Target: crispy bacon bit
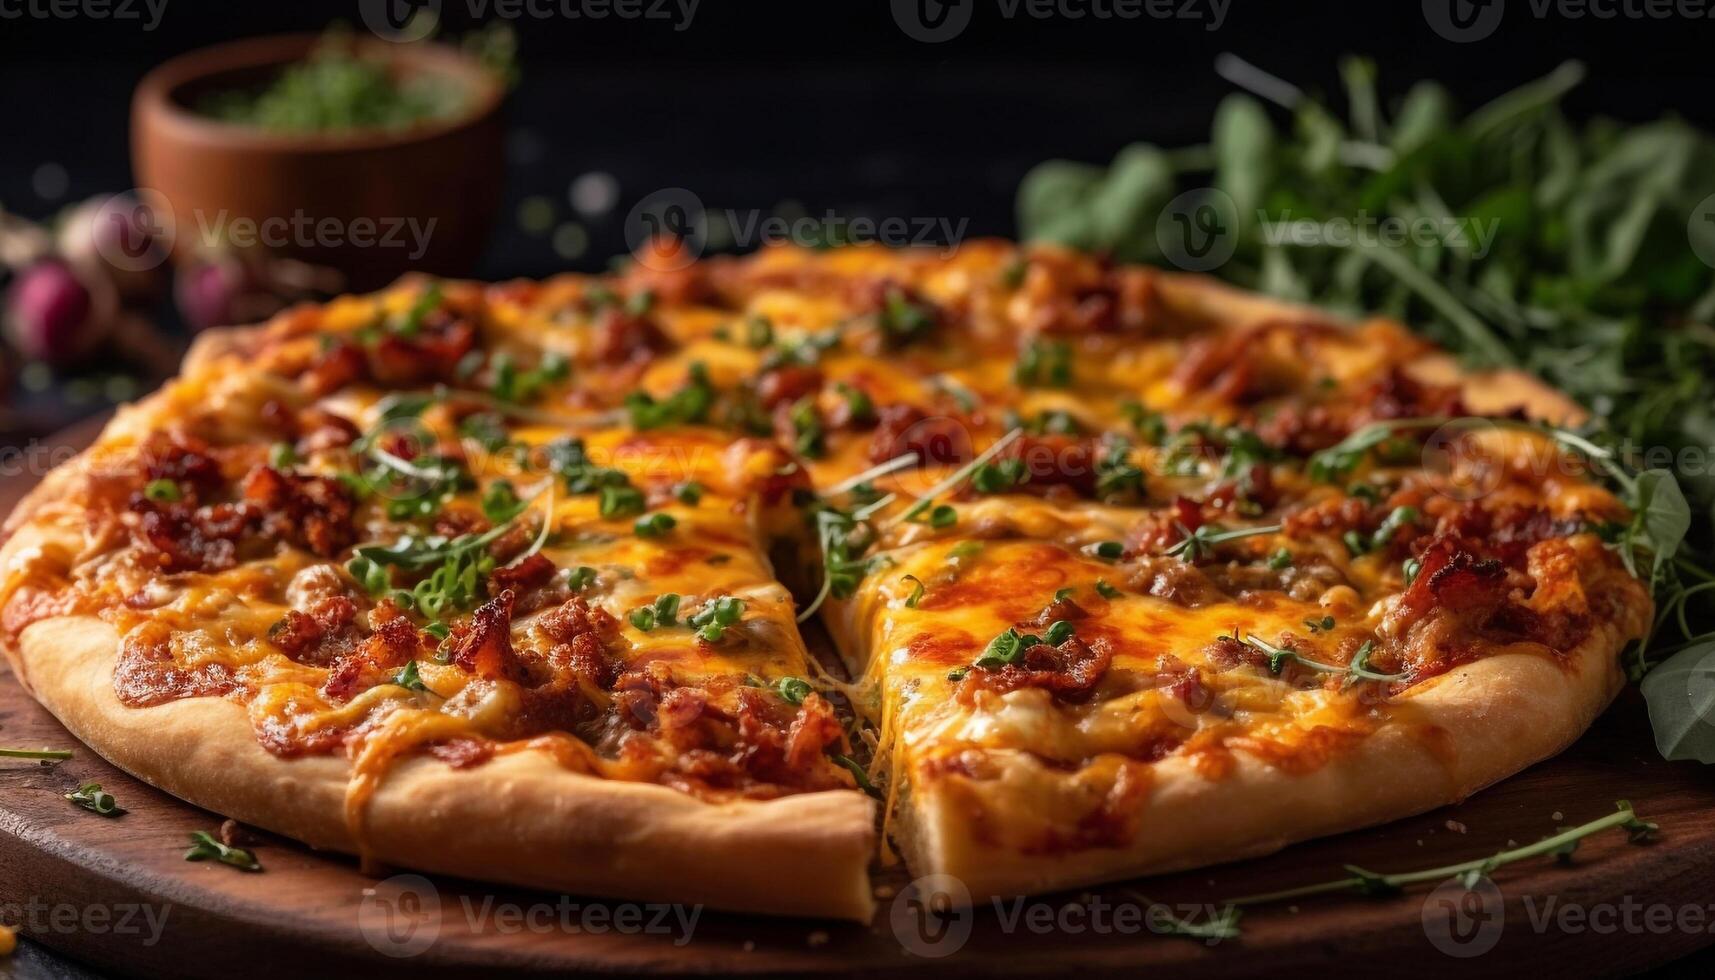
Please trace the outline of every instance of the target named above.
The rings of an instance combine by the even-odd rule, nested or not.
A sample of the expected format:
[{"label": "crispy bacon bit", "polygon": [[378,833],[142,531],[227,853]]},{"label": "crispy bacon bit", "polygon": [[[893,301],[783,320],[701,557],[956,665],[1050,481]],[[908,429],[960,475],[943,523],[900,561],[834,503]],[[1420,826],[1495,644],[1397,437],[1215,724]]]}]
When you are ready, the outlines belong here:
[{"label": "crispy bacon bit", "polygon": [[202,441],[186,435],[155,433],[143,445],[141,453],[145,472],[149,480],[169,480],[184,489],[189,488],[203,494],[216,490],[226,482],[219,463],[209,452],[209,447]]},{"label": "crispy bacon bit", "polygon": [[823,387],[824,377],[820,370],[812,366],[796,364],[785,364],[764,372],[757,382],[757,397],[764,409],[772,410],[781,404],[789,404],[819,391]]},{"label": "crispy bacon bit", "polygon": [[1130,570],[1125,583],[1129,589],[1157,597],[1187,608],[1197,608],[1226,601],[1228,597],[1214,583],[1203,569],[1170,555],[1137,555],[1129,560]]},{"label": "crispy bacon bit", "polygon": [[538,553],[529,556],[513,564],[496,569],[490,576],[489,587],[491,595],[497,595],[504,590],[511,590],[521,596],[540,588],[552,579],[557,569],[553,562],[545,556]]},{"label": "crispy bacon bit", "polygon": [[1058,620],[1074,622],[1088,617],[1089,613],[1073,599],[1068,597],[1054,600],[1031,622],[1035,626],[1046,627]]},{"label": "crispy bacon bit", "polygon": [[409,337],[393,332],[384,333],[371,348],[368,359],[369,377],[384,386],[401,387],[454,380],[461,361],[477,347],[477,333],[473,324],[443,311],[430,314],[417,333]]},{"label": "crispy bacon bit", "polygon": [[333,701],[344,702],[381,682],[415,658],[425,647],[423,636],[404,615],[386,616],[387,612],[397,612],[386,607],[378,607],[376,612],[386,617],[377,624],[373,633],[358,647],[336,660],[324,685],[324,691]]},{"label": "crispy bacon bit", "polygon": [[1168,696],[1176,699],[1193,712],[1205,711],[1214,703],[1214,694],[1203,681],[1199,667],[1189,666],[1169,654],[1158,657],[1156,682],[1158,689]]},{"label": "crispy bacon bit", "polygon": [[485,740],[466,738],[457,738],[442,742],[433,743],[428,748],[429,754],[455,769],[471,768],[489,760],[494,755],[494,747],[492,743]]},{"label": "crispy bacon bit", "polygon": [[232,669],[224,664],[205,663],[191,669],[176,665],[171,646],[172,629],[163,623],[151,620],[139,626],[125,637],[114,666],[113,681],[115,693],[120,702],[130,707],[149,707],[188,697],[223,696],[238,686]]},{"label": "crispy bacon bit", "polygon": [[139,516],[133,528],[133,538],[148,552],[146,556],[164,572],[217,571],[232,567],[236,562],[238,539],[260,526],[260,515],[246,504],[221,504],[197,508],[187,502],[157,504],[138,494],[133,497],[131,507]]},{"label": "crispy bacon bit", "polygon": [[470,623],[456,628],[451,638],[452,660],[457,666],[479,677],[491,680],[500,679],[524,681],[525,672],[512,647],[510,628],[516,596],[512,590],[503,590],[494,599],[475,610]]},{"label": "crispy bacon bit", "polygon": [[325,477],[282,473],[269,466],[258,466],[244,479],[243,492],[246,500],[264,513],[269,531],[324,558],[334,557],[355,541],[356,533],[352,523],[356,505],[350,493],[339,481]]},{"label": "crispy bacon bit", "polygon": [[828,747],[840,745],[844,739],[843,729],[830,704],[818,694],[812,693],[806,696],[800,710],[787,730],[783,761],[786,769],[795,772],[809,771],[823,758]]},{"label": "crispy bacon bit", "polygon": [[1025,326],[1034,333],[1075,334],[1140,330],[1161,321],[1162,307],[1155,271],[1136,267],[1117,268],[1105,261],[1064,253],[1043,252],[1032,255],[1023,287],[1030,300],[1030,317]]},{"label": "crispy bacon bit", "polygon": [[1455,418],[1470,414],[1463,402],[1460,388],[1455,385],[1434,385],[1415,379],[1398,367],[1392,367],[1384,377],[1358,396],[1356,401],[1362,410],[1352,430],[1374,421],[1409,418],[1442,417]]},{"label": "crispy bacon bit", "polygon": [[952,464],[969,461],[973,456],[970,432],[959,420],[946,416],[929,417],[924,411],[912,405],[896,403],[880,407],[877,427],[870,443],[869,458],[874,462],[884,462],[908,453],[916,453],[922,463]]},{"label": "crispy bacon bit", "polygon": [[1002,454],[1004,458],[1017,460],[1023,464],[1024,479],[1020,487],[1025,490],[1045,491],[1055,488],[1065,488],[1083,497],[1092,497],[1095,491],[1098,448],[1094,439],[1066,436],[1034,436],[1026,435],[1014,441]]},{"label": "crispy bacon bit", "polygon": [[316,452],[348,446],[358,438],[361,433],[357,425],[339,414],[319,408],[312,407],[304,410],[296,420],[296,438],[295,449],[301,455],[309,455]]},{"label": "crispy bacon bit", "polygon": [[310,396],[319,397],[330,394],[358,381],[367,375],[368,367],[367,361],[361,348],[354,343],[343,341],[328,346],[307,369],[301,379]]},{"label": "crispy bacon bit", "polygon": [[1224,672],[1242,665],[1247,665],[1264,670],[1268,670],[1269,662],[1267,654],[1250,644],[1243,642],[1231,635],[1221,635],[1214,641],[1204,647],[1202,653],[1207,662],[1218,671]]},{"label": "crispy bacon bit", "polygon": [[1090,697],[1112,663],[1113,651],[1107,640],[1097,639],[1088,645],[1074,635],[1055,648],[1040,642],[1025,652],[1018,662],[994,670],[978,668],[970,670],[958,686],[956,696],[962,704],[971,704],[979,690],[999,694],[1027,687],[1038,687],[1049,691],[1056,700],[1079,703]]},{"label": "crispy bacon bit", "polygon": [[1405,626],[1417,620],[1439,605],[1459,610],[1464,614],[1479,614],[1493,610],[1506,599],[1506,568],[1500,560],[1478,558],[1468,551],[1460,549],[1451,541],[1443,539],[1435,543],[1420,558],[1421,566],[1413,582],[1400,596],[1400,605],[1407,613]]},{"label": "crispy bacon bit", "polygon": [[357,613],[356,602],[345,596],[331,596],[314,601],[308,611],[290,610],[269,629],[268,639],[292,660],[302,663],[324,666],[349,649],[352,639],[351,628]]},{"label": "crispy bacon bit", "polygon": [[647,315],[633,314],[616,305],[608,305],[597,315],[594,325],[595,342],[592,355],[603,364],[618,365],[648,360],[672,347],[672,341]]}]

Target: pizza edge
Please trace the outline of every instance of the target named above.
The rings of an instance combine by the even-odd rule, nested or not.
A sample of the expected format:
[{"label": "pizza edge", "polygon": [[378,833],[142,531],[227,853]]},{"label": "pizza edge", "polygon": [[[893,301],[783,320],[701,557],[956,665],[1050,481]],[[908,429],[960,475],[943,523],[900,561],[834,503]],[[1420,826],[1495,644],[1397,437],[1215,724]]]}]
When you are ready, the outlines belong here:
[{"label": "pizza edge", "polygon": [[[869,865],[875,852],[874,803],[856,791],[823,791],[764,800],[710,803],[658,784],[603,779],[566,770],[543,750],[530,749],[500,756],[475,769],[461,770],[422,755],[398,762],[366,803],[361,843],[345,820],[351,765],[343,756],[275,757],[258,744],[244,707],[223,698],[191,698],[138,709],[120,704],[110,682],[121,641],[112,626],[92,616],[60,616],[32,623],[6,655],[30,692],[80,740],[132,776],[198,806],[323,849],[362,855],[391,865],[521,885],[644,901],[697,903],[746,912],[869,920],[873,911]],[[815,868],[815,874],[782,874],[781,868]]]}]

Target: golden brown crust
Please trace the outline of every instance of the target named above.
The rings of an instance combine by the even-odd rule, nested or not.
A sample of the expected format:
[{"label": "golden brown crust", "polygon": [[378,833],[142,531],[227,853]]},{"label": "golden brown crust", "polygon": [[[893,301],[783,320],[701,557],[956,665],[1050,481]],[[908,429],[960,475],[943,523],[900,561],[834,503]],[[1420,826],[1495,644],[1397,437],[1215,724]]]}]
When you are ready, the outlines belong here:
[{"label": "golden brown crust", "polygon": [[[559,890],[643,900],[697,903],[741,911],[868,920],[873,906],[866,872],[873,852],[873,803],[858,793],[836,791],[714,805],[658,785],[598,779],[567,771],[540,751],[524,751],[463,771],[423,756],[401,763],[378,788],[365,813],[370,855],[388,864]],[[92,617],[55,617],[27,627],[11,657],[32,693],[77,736],[124,770],[196,805],[319,847],[353,853],[359,849],[343,817],[350,766],[339,757],[276,758],[257,744],[242,706],[224,699],[192,698],[143,709],[120,705],[111,681],[119,637],[110,626]],[[810,867],[815,873],[782,873]]]}]

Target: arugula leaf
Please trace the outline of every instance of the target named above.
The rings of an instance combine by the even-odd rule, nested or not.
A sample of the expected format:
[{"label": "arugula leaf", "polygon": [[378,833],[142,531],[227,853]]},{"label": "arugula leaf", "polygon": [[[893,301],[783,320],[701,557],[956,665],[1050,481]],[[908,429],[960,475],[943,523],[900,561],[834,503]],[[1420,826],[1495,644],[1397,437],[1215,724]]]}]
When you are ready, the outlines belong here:
[{"label": "arugula leaf", "polygon": [[1657,666],[1644,677],[1641,684],[1658,750],[1668,760],[1693,760],[1707,764],[1715,763],[1715,637],[1682,650]]}]

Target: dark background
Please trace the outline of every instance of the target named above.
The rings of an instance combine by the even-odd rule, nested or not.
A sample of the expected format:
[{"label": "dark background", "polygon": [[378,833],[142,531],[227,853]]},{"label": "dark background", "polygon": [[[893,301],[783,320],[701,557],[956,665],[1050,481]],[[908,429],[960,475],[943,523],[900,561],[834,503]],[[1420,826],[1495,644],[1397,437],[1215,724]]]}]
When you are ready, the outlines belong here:
[{"label": "dark background", "polygon": [[[702,0],[685,31],[664,20],[529,18],[516,21],[524,79],[510,100],[507,199],[478,275],[488,279],[599,267],[625,248],[622,220],[633,204],[661,187],[688,187],[710,208],[968,220],[968,235],[1013,233],[1013,190],[1030,165],[1049,156],[1103,162],[1128,141],[1185,144],[1204,140],[1212,107],[1231,89],[1211,68],[1218,53],[1230,51],[1311,91],[1339,91],[1335,62],[1342,54],[1368,54],[1379,64],[1381,91],[1396,96],[1421,77],[1442,80],[1468,108],[1575,57],[1589,65],[1589,81],[1567,101],[1575,116],[1611,115],[1638,122],[1670,112],[1715,129],[1711,58],[1715,19],[1536,16],[1529,0],[1509,0],[1499,29],[1483,41],[1453,44],[1432,31],[1419,0],[1290,3],[1283,0],[1233,0],[1218,31],[1205,20],[1002,17],[998,0],[974,0],[970,26],[952,41],[925,45],[900,30],[886,0],[799,2]],[[213,42],[260,33],[321,30],[335,19],[360,24],[355,1],[167,0],[160,24],[149,32],[136,20],[0,16],[0,206],[39,220],[84,197],[130,188],[128,113],[131,89],[144,72],[167,57]],[[611,175],[619,191],[611,209],[589,215],[573,208],[567,195],[574,178],[594,172]],[[86,385],[69,403],[57,377],[54,409],[64,416],[99,410],[109,396]],[[455,34],[479,23],[465,0],[446,0],[441,23]],[[570,223],[584,232],[588,245],[556,253],[553,230]],[[34,950],[10,965],[23,976],[55,968]],[[43,164],[63,167],[66,186],[38,194]],[[1715,959],[1705,955],[1673,972],[1706,977]],[[521,209],[539,214],[545,226],[532,232],[520,220]],[[32,0],[0,0],[0,11],[19,11]]]},{"label": "dark background", "polygon": [[[1028,166],[1048,156],[1106,162],[1127,141],[1186,143],[1204,140],[1212,107],[1231,87],[1211,70],[1216,55],[1228,50],[1309,90],[1338,91],[1335,61],[1346,53],[1375,58],[1384,94],[1398,94],[1420,77],[1440,79],[1470,107],[1575,57],[1590,66],[1590,79],[1569,101],[1574,112],[1644,120],[1669,112],[1715,126],[1709,54],[1715,20],[1535,17],[1529,0],[1512,0],[1496,33],[1481,41],[1455,45],[1431,31],[1418,0],[1300,2],[1233,0],[1218,31],[1199,21],[1004,18],[998,0],[975,0],[968,29],[944,44],[914,42],[895,22],[887,0],[701,0],[686,31],[662,20],[517,19],[524,79],[508,107],[513,149],[506,207],[479,275],[539,275],[570,266],[594,268],[625,247],[620,227],[629,206],[659,187],[689,187],[712,209],[788,209],[968,219],[970,234],[1011,234],[1013,190]],[[258,33],[318,30],[339,19],[361,25],[356,2],[168,0],[158,27],[146,32],[136,20],[0,18],[0,117],[7,124],[0,161],[0,204],[25,216],[45,217],[67,202],[131,187],[127,146],[129,96],[138,77],[164,58],[208,43]],[[527,235],[516,220],[520,201],[538,195],[554,203],[557,222],[573,218],[566,194],[571,180],[593,170],[618,178],[619,204],[606,218],[576,216],[591,238],[587,252],[570,262],[554,253],[550,234]],[[43,162],[63,165],[70,185],[59,199],[45,200],[32,188],[32,175]],[[445,0],[441,23],[455,33],[485,19],[470,14],[486,0]]]}]

